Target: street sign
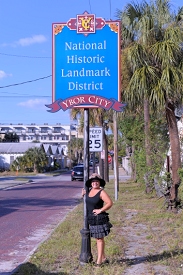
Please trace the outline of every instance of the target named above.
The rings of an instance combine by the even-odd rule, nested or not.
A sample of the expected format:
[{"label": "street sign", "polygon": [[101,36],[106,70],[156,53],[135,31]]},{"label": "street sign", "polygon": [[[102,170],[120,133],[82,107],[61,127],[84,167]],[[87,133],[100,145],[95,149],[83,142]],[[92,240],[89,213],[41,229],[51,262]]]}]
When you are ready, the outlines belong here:
[{"label": "street sign", "polygon": [[109,154],[108,156],[108,163],[110,164],[112,162],[112,158]]},{"label": "street sign", "polygon": [[102,127],[90,127],[89,130],[89,151],[92,152],[102,152],[103,148],[103,131]]},{"label": "street sign", "polygon": [[120,44],[121,38],[120,21],[105,21],[105,19],[96,16],[85,11],[83,14],[79,14],[76,18],[70,18],[66,23],[53,23],[52,26],[52,82],[52,104],[46,105],[50,109],[49,112],[56,112],[60,110],[66,111],[67,109],[78,108],[101,108],[107,110],[113,109],[118,112],[122,112],[126,104],[121,103],[121,48]]}]

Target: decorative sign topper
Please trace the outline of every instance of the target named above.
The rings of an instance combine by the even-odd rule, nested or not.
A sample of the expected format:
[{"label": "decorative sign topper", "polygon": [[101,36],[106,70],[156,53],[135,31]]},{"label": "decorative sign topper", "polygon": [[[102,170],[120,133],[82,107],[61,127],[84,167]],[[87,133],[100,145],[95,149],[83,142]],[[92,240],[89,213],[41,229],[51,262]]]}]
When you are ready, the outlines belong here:
[{"label": "decorative sign topper", "polygon": [[122,104],[120,101],[120,21],[106,21],[102,18],[96,18],[94,14],[89,14],[85,12],[81,15],[77,15],[77,18],[72,18],[66,23],[53,23],[53,59],[52,104],[46,106],[50,108],[49,112],[58,112],[60,109],[65,110],[76,107],[83,108],[94,108],[99,107],[108,110],[111,108],[117,111],[122,111],[126,104]]}]

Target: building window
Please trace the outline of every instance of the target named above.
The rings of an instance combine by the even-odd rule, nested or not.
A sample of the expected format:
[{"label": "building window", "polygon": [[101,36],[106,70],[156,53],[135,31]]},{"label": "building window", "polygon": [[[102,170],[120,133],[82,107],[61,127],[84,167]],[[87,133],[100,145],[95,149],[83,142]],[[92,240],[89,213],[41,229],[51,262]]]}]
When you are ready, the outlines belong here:
[{"label": "building window", "polygon": [[52,140],[52,136],[49,136],[49,140]]}]

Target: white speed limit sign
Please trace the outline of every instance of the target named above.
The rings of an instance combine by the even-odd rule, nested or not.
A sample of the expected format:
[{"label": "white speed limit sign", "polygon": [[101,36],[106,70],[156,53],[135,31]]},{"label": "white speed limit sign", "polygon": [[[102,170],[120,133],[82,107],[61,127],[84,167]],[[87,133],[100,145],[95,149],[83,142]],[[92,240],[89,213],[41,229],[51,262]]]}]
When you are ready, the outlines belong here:
[{"label": "white speed limit sign", "polygon": [[89,151],[92,152],[101,152],[103,149],[103,131],[102,127],[90,127],[89,130]]}]

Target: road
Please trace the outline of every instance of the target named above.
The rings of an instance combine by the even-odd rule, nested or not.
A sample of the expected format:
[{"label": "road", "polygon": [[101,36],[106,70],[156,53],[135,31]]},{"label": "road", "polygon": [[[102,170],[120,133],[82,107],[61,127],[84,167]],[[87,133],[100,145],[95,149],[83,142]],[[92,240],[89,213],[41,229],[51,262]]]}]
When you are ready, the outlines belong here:
[{"label": "road", "polygon": [[49,236],[55,228],[64,218],[68,212],[72,211],[77,204],[78,200],[81,196],[81,189],[83,186],[83,181],[70,181],[70,173],[67,175],[62,175],[55,177],[47,177],[36,179],[30,182],[0,190],[0,198],[1,202],[0,207],[0,275],[9,275],[22,263],[28,259],[38,246],[42,242],[49,237]]}]

